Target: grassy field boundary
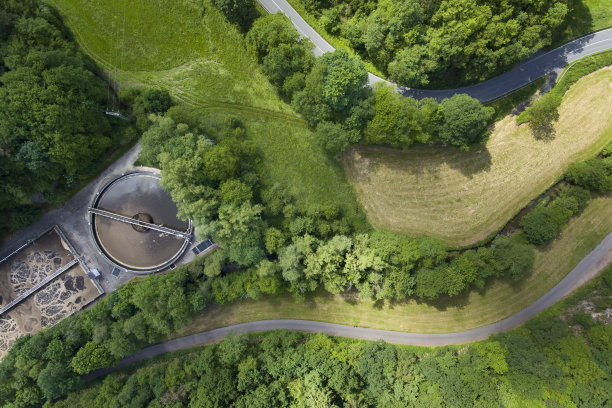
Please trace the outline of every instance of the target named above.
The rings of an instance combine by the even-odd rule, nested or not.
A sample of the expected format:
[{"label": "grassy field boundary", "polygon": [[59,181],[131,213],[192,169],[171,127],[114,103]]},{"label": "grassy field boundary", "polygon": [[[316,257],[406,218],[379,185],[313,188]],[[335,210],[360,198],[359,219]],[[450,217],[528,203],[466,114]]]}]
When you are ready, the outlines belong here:
[{"label": "grassy field boundary", "polygon": [[[584,77],[603,68],[612,65],[612,50],[606,50],[595,54],[584,57],[565,67],[561,75],[553,87],[548,93],[549,95],[540,99],[536,99],[533,103],[533,107],[542,103],[551,104],[556,110],[560,106],[563,97],[570,88],[574,84]],[[531,121],[531,105],[516,118],[518,125]],[[570,71],[572,67],[577,67],[572,71]]]}]

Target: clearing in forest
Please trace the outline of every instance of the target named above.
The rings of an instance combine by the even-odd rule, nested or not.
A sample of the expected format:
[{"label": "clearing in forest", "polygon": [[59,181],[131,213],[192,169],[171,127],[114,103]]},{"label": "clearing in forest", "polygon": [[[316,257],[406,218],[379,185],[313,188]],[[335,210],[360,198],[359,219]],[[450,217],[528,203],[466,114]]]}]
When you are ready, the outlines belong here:
[{"label": "clearing in forest", "polygon": [[612,138],[612,66],[593,73],[579,80],[566,94],[559,110],[560,118],[555,126],[556,136],[549,140],[536,140],[527,125],[517,126],[511,115],[496,123],[489,141],[484,147],[475,146],[468,153],[449,147],[418,146],[404,151],[380,147],[362,146],[352,149],[344,155],[343,161],[348,179],[352,183],[372,225],[412,234],[438,237],[451,245],[460,246],[474,243],[485,238],[499,229],[519,211],[558,179],[570,163],[587,158],[602,149]]}]

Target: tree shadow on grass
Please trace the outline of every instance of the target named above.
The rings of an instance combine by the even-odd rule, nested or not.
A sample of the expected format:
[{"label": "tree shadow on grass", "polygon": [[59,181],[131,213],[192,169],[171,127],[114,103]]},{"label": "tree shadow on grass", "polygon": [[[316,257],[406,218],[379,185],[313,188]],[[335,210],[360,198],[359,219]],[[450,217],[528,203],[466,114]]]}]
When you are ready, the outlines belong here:
[{"label": "tree shadow on grass", "polygon": [[541,123],[530,123],[529,126],[533,136],[536,140],[545,142],[549,142],[553,141],[556,137],[556,131],[554,127],[554,123],[558,118],[558,112],[553,120],[545,121]]},{"label": "tree shadow on grass", "polygon": [[552,40],[552,48],[561,45],[571,39],[579,36],[593,29],[593,20],[588,7],[584,4],[584,0],[567,0],[568,11],[564,21],[553,33]]},{"label": "tree shadow on grass", "polygon": [[527,284],[525,281],[530,274],[526,274],[520,281],[514,281],[508,278],[503,277],[490,279],[483,288],[479,288],[473,287],[455,296],[443,295],[436,299],[420,299],[414,298],[413,300],[417,302],[417,304],[424,304],[428,306],[436,308],[439,311],[445,311],[450,308],[454,308],[458,310],[462,310],[471,304],[469,297],[473,292],[477,293],[481,296],[486,296],[496,282],[497,283],[501,282],[508,284],[509,288],[515,293],[519,292],[525,289]]},{"label": "tree shadow on grass", "polygon": [[466,177],[471,178],[475,175],[490,170],[492,163],[492,158],[490,153],[484,144],[472,146],[469,151],[466,152],[462,151],[459,156],[461,160],[449,160],[445,163],[450,167],[458,171]]},{"label": "tree shadow on grass", "polygon": [[[422,177],[437,180],[444,165],[458,171],[464,176],[470,178],[479,173],[488,171],[492,164],[492,157],[485,144],[472,146],[469,151],[463,151],[455,147],[439,145],[429,146],[417,145],[405,150],[376,146],[361,146],[350,151],[342,158],[346,166],[354,166],[353,174],[359,181],[370,182],[370,174],[376,174],[382,166],[395,174],[407,173],[418,178]],[[418,159],[420,165],[416,165]]]}]

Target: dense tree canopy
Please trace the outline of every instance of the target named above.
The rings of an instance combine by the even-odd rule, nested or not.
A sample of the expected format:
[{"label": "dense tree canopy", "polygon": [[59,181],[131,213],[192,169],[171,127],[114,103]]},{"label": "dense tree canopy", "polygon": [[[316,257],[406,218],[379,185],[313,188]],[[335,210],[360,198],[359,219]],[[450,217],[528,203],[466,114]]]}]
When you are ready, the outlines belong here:
[{"label": "dense tree canopy", "polygon": [[[257,19],[246,37],[249,49],[257,56],[263,71],[282,97],[292,101],[293,108],[302,115],[314,131],[315,139],[324,151],[334,158],[339,156],[352,144],[363,143],[386,145],[398,148],[406,148],[415,143],[433,143],[440,142],[466,150],[472,145],[486,142],[489,132],[487,128],[491,121],[493,109],[485,107],[467,95],[457,95],[438,104],[434,99],[428,98],[420,101],[410,98],[403,98],[392,86],[380,85],[373,91],[368,84],[368,73],[360,60],[343,50],[326,53],[315,61],[311,52],[313,43],[299,35],[287,17],[278,13]],[[410,20],[415,12],[408,6],[401,18]]]},{"label": "dense tree canopy", "polygon": [[5,0],[0,2],[0,18],[2,29],[0,40],[0,156],[0,209],[5,215],[13,211],[18,214],[13,226],[22,227],[34,213],[26,207],[32,202],[32,195],[38,192],[44,194],[44,200],[54,202],[61,199],[62,190],[73,183],[114,141],[111,137],[111,127],[105,115],[103,106],[106,96],[105,84],[93,74],[94,65],[81,53],[58,18],[53,9],[34,0],[20,2]]},{"label": "dense tree canopy", "polygon": [[312,127],[323,121],[338,121],[347,119],[350,115],[353,108],[359,105],[360,100],[366,97],[369,90],[366,86],[368,79],[368,75],[362,63],[357,58],[349,56],[346,51],[340,50],[333,53],[327,53],[317,59],[315,66],[306,78],[306,87],[294,96],[293,103],[297,111],[301,113]]},{"label": "dense tree canopy", "polygon": [[306,75],[311,71],[315,60],[312,50],[314,46],[308,38],[300,38],[297,32],[287,17],[280,13],[267,15],[256,20],[246,37],[248,47],[257,57],[262,66],[262,71],[283,97],[290,100],[295,92],[304,88]]},{"label": "dense tree canopy", "polygon": [[[211,406],[264,407],[441,407],[557,407],[607,406],[612,400],[612,391],[609,386],[612,360],[611,326],[604,318],[584,314],[580,308],[595,300],[598,313],[606,308],[612,298],[612,269],[608,269],[594,285],[556,308],[507,333],[495,335],[486,340],[464,345],[430,348],[391,345],[381,341],[373,342],[285,331],[240,335],[232,334],[219,344],[206,346],[182,356],[170,356],[162,363],[155,362],[127,373],[112,374],[81,392],[69,394],[65,399],[49,404],[49,408],[74,408],[94,406],[139,406],[206,407]],[[339,241],[333,247],[347,247]]]},{"label": "dense tree canopy", "polygon": [[443,100],[441,104],[442,110],[443,122],[439,129],[439,138],[442,142],[459,147],[463,150],[468,150],[470,145],[483,143],[487,140],[490,133],[487,128],[493,116],[494,109],[490,107],[485,107],[477,100],[465,94],[457,94],[450,98]]},{"label": "dense tree canopy", "polygon": [[449,0],[425,2],[416,0],[384,0],[380,1],[362,0],[329,1],[325,0],[303,0],[308,12],[314,15],[328,32],[345,38],[361,56],[371,61],[380,69],[390,75],[391,79],[402,85],[418,87],[439,83],[453,84],[478,81],[492,77],[550,44],[553,36],[567,19],[569,0],[552,0],[538,1],[514,0],[502,2],[488,2],[480,0]]}]

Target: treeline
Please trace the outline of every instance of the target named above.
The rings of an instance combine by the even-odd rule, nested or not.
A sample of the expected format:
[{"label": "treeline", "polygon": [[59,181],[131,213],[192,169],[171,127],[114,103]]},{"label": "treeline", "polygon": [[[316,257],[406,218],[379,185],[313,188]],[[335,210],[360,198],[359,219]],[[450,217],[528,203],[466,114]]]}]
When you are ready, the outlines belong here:
[{"label": "treeline", "polygon": [[[608,269],[597,283],[591,298],[594,309],[582,298],[574,300],[561,315],[571,328],[554,316],[547,315],[529,322],[522,328],[467,347],[419,350],[374,343],[337,340],[321,335],[308,336],[289,332],[279,332],[251,337],[230,337],[221,344],[164,364],[155,364],[131,376],[109,376],[100,384],[57,403],[57,407],[90,405],[111,407],[172,406],[282,406],[293,403],[309,404],[318,401],[328,406],[358,403],[362,406],[524,406],[547,400],[549,405],[559,401],[564,406],[604,406],[612,397],[608,386],[612,365],[611,327],[593,318],[593,313],[603,319],[612,298],[612,269]],[[201,311],[209,299],[211,280],[202,275],[203,268],[197,262],[169,273],[129,283],[111,294],[91,308],[63,320],[55,326],[19,339],[0,363],[0,400],[4,407],[31,407],[62,397],[72,390],[83,388],[82,375],[98,368],[114,365],[118,358],[137,352],[143,346],[159,342],[186,324],[190,316]]]},{"label": "treeline", "polygon": [[531,320],[521,327],[481,342],[459,347],[422,348],[389,345],[383,342],[366,342],[313,334],[279,331],[247,336],[229,336],[220,344],[207,346],[176,357],[167,356],[162,360],[124,374],[112,374],[81,392],[71,393],[66,399],[44,406],[49,408],[130,407],[213,407],[224,406],[247,407],[515,407],[604,407],[612,403],[612,325],[605,322],[604,309],[612,305],[612,268],[589,289],[588,296],[578,296],[566,301],[563,308]]},{"label": "treeline", "polygon": [[406,148],[416,143],[441,143],[465,149],[472,145],[485,142],[489,135],[488,126],[493,116],[493,109],[482,105],[477,100],[465,95],[456,95],[439,104],[432,98],[417,101],[411,98],[404,98],[391,87],[382,85],[373,90],[368,86],[368,75],[361,61],[342,50],[327,53],[315,60],[311,52],[313,45],[308,39],[301,39],[288,18],[279,13],[258,18],[246,35],[247,45],[262,64],[262,70],[279,92],[307,121],[323,149],[336,158],[351,144],[361,143],[387,145],[398,148]]},{"label": "treeline", "polygon": [[568,10],[574,3],[567,0],[546,0],[542,1],[514,0],[499,2],[476,0],[438,0],[434,1],[412,0],[301,0],[301,4],[316,19],[321,27],[330,34],[340,37],[363,58],[371,62],[395,82],[409,87],[440,86],[456,87],[463,84],[485,80],[501,73],[539,50],[551,45],[552,38],[566,26],[570,17]]},{"label": "treeline", "polygon": [[527,241],[535,245],[544,245],[550,243],[559,233],[561,229],[569,220],[573,216],[582,212],[591,198],[591,194],[604,194],[612,190],[612,142],[601,152],[600,157],[587,160],[570,165],[564,176],[564,182],[570,184],[563,186],[555,193],[543,200],[532,210],[520,220],[520,226],[523,234]]},{"label": "treeline", "polygon": [[[402,97],[389,86],[381,86],[373,90],[368,86],[368,74],[360,60],[341,50],[325,54],[316,60],[312,52],[314,45],[306,38],[301,38],[288,18],[280,13],[259,17],[251,24],[241,26],[246,33],[247,48],[258,58],[263,72],[277,89],[281,97],[292,104],[293,108],[303,116],[314,131],[317,140],[323,149],[333,157],[337,157],[352,144],[361,143],[386,145],[397,148],[406,148],[416,143],[430,144],[441,143],[467,150],[471,145],[485,142],[489,135],[488,126],[492,120],[493,108],[486,107],[467,95],[456,95],[439,104],[432,97],[420,101]],[[239,7],[225,7],[220,8],[230,23],[238,19],[237,12],[228,12]],[[243,0],[228,0],[228,3],[244,4]]]},{"label": "treeline", "polygon": [[108,91],[103,80],[95,76],[96,65],[82,53],[53,9],[37,0],[0,0],[0,214],[0,233],[25,227],[40,215],[39,207],[45,203],[56,205],[66,200],[68,190],[84,177],[91,176],[96,164],[108,149],[136,139],[136,132],[129,126],[108,119],[103,112]]}]

